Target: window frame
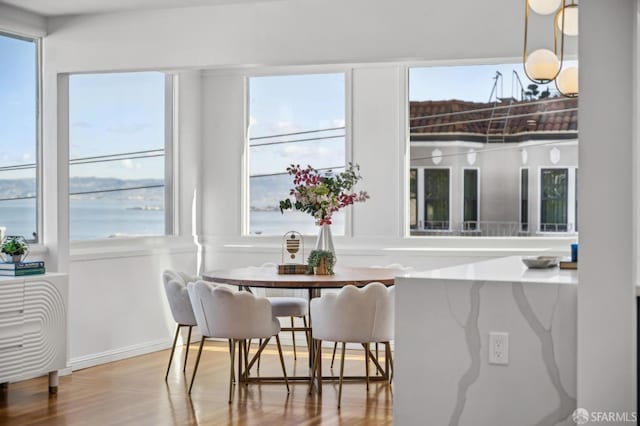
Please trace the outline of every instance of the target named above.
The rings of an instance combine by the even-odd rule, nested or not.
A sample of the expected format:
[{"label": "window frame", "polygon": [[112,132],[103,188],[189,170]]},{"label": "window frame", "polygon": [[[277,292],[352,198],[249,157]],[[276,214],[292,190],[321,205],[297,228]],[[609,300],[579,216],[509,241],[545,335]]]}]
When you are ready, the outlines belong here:
[{"label": "window frame", "polygon": [[[127,70],[125,71],[108,71],[72,72],[65,75],[67,82],[66,105],[68,110],[70,102],[69,81],[75,75],[129,74],[133,73],[156,72],[164,74],[164,185],[164,233],[155,235],[126,236],[120,236],[116,238],[110,238],[106,237],[82,240],[75,240],[71,238],[71,225],[70,204],[71,200],[70,185],[70,172],[68,177],[66,200],[69,226],[68,227],[68,237],[70,244],[74,247],[92,247],[97,244],[110,246],[122,243],[150,241],[176,237],[180,236],[179,229],[179,210],[180,194],[178,190],[179,186],[179,96],[179,74],[174,72],[159,70]],[[67,129],[67,158],[66,169],[70,171],[70,138],[68,130],[70,126],[70,117],[67,113],[67,120],[64,124]]]},{"label": "window frame", "polygon": [[[519,221],[519,231],[523,233],[530,233],[531,229],[531,204],[530,206],[531,198],[531,172],[530,167],[524,166],[519,168],[519,198],[518,209],[519,213],[518,217]],[[526,229],[524,229],[523,214],[522,208],[523,196],[522,186],[523,184],[523,173],[526,169],[527,175],[527,189],[527,222]]]},{"label": "window frame", "polygon": [[[419,209],[418,207],[419,214],[418,219],[419,224],[422,217],[422,227],[418,227],[418,229],[426,232],[441,233],[450,233],[452,230],[453,206],[452,198],[453,196],[453,178],[452,167],[448,166],[424,166],[417,169],[421,170],[418,175],[421,186],[418,187],[418,195],[417,199],[420,200],[420,193],[422,193],[422,203],[418,202]],[[444,169],[448,171],[448,229],[428,229],[426,226],[426,201],[425,188],[426,170],[442,170]]]},{"label": "window frame", "polygon": [[[536,179],[538,190],[536,201],[537,213],[538,217],[536,229],[536,234],[549,236],[558,235],[565,236],[577,235],[575,228],[575,219],[577,215],[576,206],[576,191],[575,172],[580,166],[555,165],[549,166],[538,166]],[[542,176],[542,171],[547,169],[562,170],[567,170],[567,231],[546,231],[542,230]],[[531,176],[528,178],[531,180]]]},{"label": "window frame", "polygon": [[[250,234],[250,148],[249,131],[251,110],[250,105],[250,79],[260,77],[278,77],[329,74],[344,74],[344,93],[345,129],[344,133],[345,153],[345,166],[353,161],[352,124],[353,107],[353,66],[330,66],[293,66],[269,68],[254,70],[250,73],[242,72],[244,93],[243,100],[243,152],[241,169],[242,173],[240,205],[241,217],[240,238],[255,238],[260,239],[281,238],[280,234]],[[344,210],[345,220],[344,235],[334,235],[334,239],[353,238],[353,208]],[[302,234],[306,236],[315,236],[315,234]]]},{"label": "window frame", "polygon": [[43,60],[42,37],[32,37],[0,29],[0,36],[6,37],[29,42],[33,42],[35,47],[35,64],[36,68],[35,72],[36,96],[35,103],[36,113],[34,118],[35,122],[35,189],[36,193],[35,200],[35,228],[36,238],[29,238],[25,237],[28,243],[38,246],[42,245],[44,229],[42,181],[43,183],[43,157],[42,153],[43,135]]}]

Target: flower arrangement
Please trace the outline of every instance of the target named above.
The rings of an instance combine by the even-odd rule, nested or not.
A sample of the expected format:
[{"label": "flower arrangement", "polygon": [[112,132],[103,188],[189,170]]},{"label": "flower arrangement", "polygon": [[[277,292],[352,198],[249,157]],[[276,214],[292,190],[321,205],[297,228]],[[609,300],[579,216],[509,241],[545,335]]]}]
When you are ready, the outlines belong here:
[{"label": "flower arrangement", "polygon": [[287,168],[287,173],[293,177],[294,188],[290,189],[290,194],[296,200],[292,203],[290,198],[280,201],[279,206],[282,213],[286,210],[294,209],[311,214],[315,219],[317,225],[332,224],[332,214],[356,202],[363,202],[370,197],[365,191],[354,192],[353,188],[361,178],[358,164],[349,163],[344,172],[334,174],[331,170],[322,173],[309,165],[305,170],[298,165],[292,165]]}]

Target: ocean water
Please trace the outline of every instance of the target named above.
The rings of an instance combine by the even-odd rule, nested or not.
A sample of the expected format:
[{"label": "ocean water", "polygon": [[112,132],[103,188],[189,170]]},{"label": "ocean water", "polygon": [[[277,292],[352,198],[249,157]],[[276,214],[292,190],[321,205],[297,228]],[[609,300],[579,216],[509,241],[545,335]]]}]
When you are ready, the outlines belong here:
[{"label": "ocean water", "polygon": [[[70,203],[70,240],[82,240],[106,238],[117,236],[151,236],[164,234],[164,214],[161,203],[157,201],[132,200],[90,199],[72,199]],[[7,235],[21,235],[31,239],[36,228],[35,200],[13,200],[0,203],[0,226],[7,227]]]},{"label": "ocean water", "polygon": [[[95,199],[72,199],[70,205],[70,240],[83,240],[107,238],[117,236],[149,236],[164,235],[164,211],[159,201]],[[309,235],[317,235],[319,229],[310,215],[299,212],[287,212],[283,215],[278,211],[252,211],[250,215],[250,235],[274,235],[279,236],[293,230]],[[36,229],[35,200],[13,200],[0,203],[0,227],[7,227],[7,235],[21,235],[31,239]],[[334,236],[344,235],[345,213],[339,213],[333,216],[332,232]]]},{"label": "ocean water", "polygon": [[[286,212],[283,214],[278,211],[252,211],[250,215],[250,235],[276,235],[280,236],[289,231],[297,231],[305,235],[317,235],[319,231],[316,225],[313,217],[308,214],[296,211]],[[336,236],[340,235],[344,235],[344,227],[345,217],[343,212],[333,215],[332,226],[332,235]]]}]

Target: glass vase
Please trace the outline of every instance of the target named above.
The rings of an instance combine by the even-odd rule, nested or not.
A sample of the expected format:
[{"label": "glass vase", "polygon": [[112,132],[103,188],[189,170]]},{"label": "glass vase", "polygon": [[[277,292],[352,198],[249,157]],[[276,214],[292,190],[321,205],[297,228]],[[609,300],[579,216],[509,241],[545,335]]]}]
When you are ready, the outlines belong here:
[{"label": "glass vase", "polygon": [[337,261],[335,250],[333,242],[331,229],[331,225],[327,224],[321,225],[315,249],[320,250],[328,251],[332,253],[334,257],[334,266]]}]

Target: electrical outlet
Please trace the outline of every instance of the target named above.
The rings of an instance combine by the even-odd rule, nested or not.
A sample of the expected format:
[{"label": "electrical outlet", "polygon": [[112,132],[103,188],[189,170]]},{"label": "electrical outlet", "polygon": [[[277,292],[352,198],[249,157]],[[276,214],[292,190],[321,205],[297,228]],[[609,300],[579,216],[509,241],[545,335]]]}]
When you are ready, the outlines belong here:
[{"label": "electrical outlet", "polygon": [[490,332],[489,337],[489,363],[499,365],[508,365],[509,361],[509,337],[508,333],[500,332]]}]

